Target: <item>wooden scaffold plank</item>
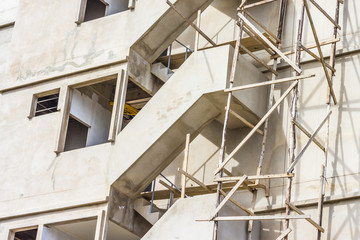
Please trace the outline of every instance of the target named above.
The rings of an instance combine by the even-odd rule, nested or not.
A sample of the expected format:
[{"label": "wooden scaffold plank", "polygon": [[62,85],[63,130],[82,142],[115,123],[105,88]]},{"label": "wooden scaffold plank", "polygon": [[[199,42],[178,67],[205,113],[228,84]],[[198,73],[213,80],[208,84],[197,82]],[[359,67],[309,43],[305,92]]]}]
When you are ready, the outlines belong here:
[{"label": "wooden scaffold plank", "polygon": [[[291,174],[277,174],[259,175],[247,176],[247,180],[252,180],[269,179],[286,178],[294,177],[296,175],[293,173],[289,173]],[[230,181],[237,181],[241,179],[242,179],[242,177],[238,177],[237,176],[233,177],[229,177],[215,178],[214,181],[219,181],[223,182]]]},{"label": "wooden scaffold plank", "polygon": [[295,219],[306,219],[312,217],[309,215],[271,215],[267,216],[224,216],[216,217],[213,219],[210,220],[217,221],[241,221],[260,220],[258,221],[267,220],[276,220]]}]

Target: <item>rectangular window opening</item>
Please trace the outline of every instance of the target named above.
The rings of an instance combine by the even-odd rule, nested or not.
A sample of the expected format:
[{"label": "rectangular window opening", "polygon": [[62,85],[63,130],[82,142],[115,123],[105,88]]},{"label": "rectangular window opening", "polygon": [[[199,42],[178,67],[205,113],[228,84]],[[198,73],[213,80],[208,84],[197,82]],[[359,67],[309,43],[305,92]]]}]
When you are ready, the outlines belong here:
[{"label": "rectangular window opening", "polygon": [[55,93],[57,94],[53,94],[37,98],[35,114],[35,116],[38,116],[47,114],[58,111],[57,110],[58,106],[59,93]]},{"label": "rectangular window opening", "polygon": [[36,237],[38,229],[36,228],[37,229],[33,229],[22,231],[15,231],[14,238],[14,240],[36,240]]},{"label": "rectangular window opening", "polygon": [[74,117],[70,115],[68,125],[67,134],[64,151],[68,151],[80,148],[86,147],[87,139],[89,128],[90,127],[78,120]]},{"label": "rectangular window opening", "polygon": [[36,94],[33,95],[33,99],[31,105],[30,113],[28,117],[30,118],[38,116],[44,115],[58,111],[59,93],[59,89],[49,91],[45,92]]},{"label": "rectangular window opening", "polygon": [[73,89],[70,106],[67,131],[65,141],[64,151],[68,151],[85,147],[106,143],[108,142],[109,133],[114,101],[116,86],[116,79],[106,81]]},{"label": "rectangular window opening", "polygon": [[79,20],[78,23],[85,22],[100,18],[106,16],[129,10],[130,8],[134,8],[134,4],[132,0],[119,0],[83,0],[83,2]]}]

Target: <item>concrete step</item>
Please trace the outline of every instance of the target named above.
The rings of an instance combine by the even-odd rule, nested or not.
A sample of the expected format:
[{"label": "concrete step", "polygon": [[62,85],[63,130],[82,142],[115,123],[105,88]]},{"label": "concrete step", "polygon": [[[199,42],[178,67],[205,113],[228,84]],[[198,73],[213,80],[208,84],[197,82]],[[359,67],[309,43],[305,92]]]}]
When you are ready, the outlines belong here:
[{"label": "concrete step", "polygon": [[[223,121],[224,108],[227,100],[227,95],[224,91],[228,83],[229,71],[231,67],[234,50],[231,46],[226,45],[193,53],[175,73],[151,99],[129,124],[118,135],[112,153],[113,157],[109,169],[109,181],[113,182],[113,186],[124,194],[132,198],[136,198],[140,192],[148,186],[154,178],[162,172],[183,149],[186,134],[190,133],[193,137],[197,135],[201,129],[215,119]],[[250,89],[246,91],[233,93],[231,106],[234,111],[255,125],[266,110],[267,102],[266,95],[267,87]],[[266,81],[265,75],[243,57],[239,56],[234,86]],[[233,117],[229,121],[229,128],[245,127],[245,124]],[[244,68],[239,75],[239,68]]]},{"label": "concrete step", "polygon": [[161,80],[165,83],[173,74],[174,72],[171,70],[169,70],[169,75],[167,72],[167,68],[163,63],[159,62],[160,63],[156,63],[152,64],[151,71],[151,73]]},{"label": "concrete step", "polygon": [[135,200],[134,207],[135,211],[137,212],[149,222],[153,225],[159,220],[164,213],[164,211],[160,209],[154,204],[152,208],[152,212],[150,212],[151,207],[151,203],[145,199],[144,198],[140,198]]}]

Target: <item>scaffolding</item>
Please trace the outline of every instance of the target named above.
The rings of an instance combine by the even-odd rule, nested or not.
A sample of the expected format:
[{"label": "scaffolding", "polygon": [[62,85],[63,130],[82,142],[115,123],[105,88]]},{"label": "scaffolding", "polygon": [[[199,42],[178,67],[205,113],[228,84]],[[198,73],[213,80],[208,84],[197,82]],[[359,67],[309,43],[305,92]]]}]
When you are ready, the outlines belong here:
[{"label": "scaffolding", "polygon": [[[290,232],[289,223],[290,219],[305,219],[318,230],[317,239],[321,240],[321,234],[325,231],[322,224],[323,207],[325,192],[327,158],[329,135],[329,125],[332,103],[337,104],[336,97],[332,86],[335,74],[335,59],[337,38],[339,26],[339,20],[340,0],[336,0],[336,10],[335,19],[331,18],[322,7],[313,0],[303,0],[301,16],[299,21],[296,51],[287,53],[281,52],[278,47],[281,42],[284,21],[287,4],[287,0],[281,0],[277,37],[268,31],[247,12],[247,8],[258,6],[273,1],[262,1],[252,4],[246,5],[247,0],[243,0],[237,10],[238,23],[240,31],[236,44],[235,51],[229,85],[229,89],[224,90],[228,93],[226,110],[221,143],[219,164],[215,172],[217,184],[217,197],[216,208],[211,219],[214,223],[214,240],[218,237],[218,221],[249,221],[249,238],[251,240],[252,220],[275,220],[284,219],[284,230],[277,239],[287,239]],[[302,50],[321,63],[324,72],[328,87],[327,113],[323,120],[312,134],[308,131],[297,121],[298,85],[300,80],[314,77],[314,75],[301,75],[300,62],[300,57]],[[270,85],[268,111],[260,121],[254,126],[248,126],[252,129],[230,154],[225,158],[226,137],[229,115],[233,114],[230,108],[232,92],[266,85]],[[250,179],[245,175],[237,177],[232,176],[222,177],[229,171],[224,171],[226,165],[232,158],[259,129],[264,124],[263,138],[260,157],[256,173],[257,178],[252,177],[255,181],[252,191],[253,197],[250,210],[238,203],[235,204],[251,216],[246,217],[242,216],[232,216],[221,217],[217,215],[229,200],[234,203],[232,196],[245,181]],[[306,215],[291,202],[291,193],[294,168],[312,141],[324,152],[324,158],[321,169],[320,186],[320,192],[318,202],[318,217],[317,221]],[[288,168],[285,174],[262,175],[262,169],[269,125],[269,117],[292,91],[291,111],[289,145],[289,159]],[[255,216],[253,211],[257,197],[257,193],[260,179],[269,179],[279,177],[288,178],[286,200],[285,199],[286,215]],[[233,87],[238,56],[240,48],[271,72],[272,76],[271,81],[258,84],[237,87]],[[272,54],[273,64],[271,69],[241,44],[243,32],[260,39],[269,52],[273,51],[277,54]],[[309,2],[319,10],[334,26],[333,39],[327,42],[320,43],[309,6]],[[296,76],[283,79],[277,79],[277,58],[281,58],[293,68]],[[305,11],[316,45],[307,47],[302,44]],[[296,140],[296,127],[304,133],[309,139],[297,156],[295,156]],[[273,105],[274,91],[274,85],[282,82],[293,82],[277,101]],[[325,147],[316,139],[316,135],[327,122]],[[331,44],[330,64],[325,62],[321,46]],[[253,20],[258,25],[274,40],[275,44],[268,38],[264,37],[258,29],[245,16]],[[235,185],[227,194],[222,189],[224,182],[236,181]],[[295,63],[288,59],[287,55],[296,53]],[[316,48],[320,56],[312,52],[309,48]],[[290,215],[291,211],[295,211],[298,215]]]},{"label": "scaffolding", "polygon": [[[214,184],[206,185],[187,172],[189,146],[190,142],[190,136],[186,135],[185,154],[183,166],[177,170],[182,176],[182,189],[161,183],[176,197],[183,197],[212,193],[217,193],[216,208],[209,219],[202,220],[214,222],[213,240],[218,239],[218,221],[249,221],[248,231],[250,240],[253,220],[283,220],[283,231],[276,240],[287,239],[292,230],[289,226],[289,221],[303,219],[313,225],[318,233],[316,239],[320,240],[325,230],[322,225],[324,199],[325,193],[327,158],[329,144],[330,120],[332,103],[337,104],[337,100],[333,88],[333,83],[336,71],[335,67],[336,45],[339,41],[338,32],[341,28],[339,22],[340,4],[343,4],[343,0],[336,0],[335,18],[334,19],[314,0],[302,0],[302,5],[298,28],[296,49],[284,52],[279,49],[282,39],[288,0],[263,0],[250,3],[246,0],[242,0],[237,10],[237,24],[239,29],[236,41],[228,43],[234,46],[235,50],[233,58],[228,88],[223,91],[227,94],[219,162],[214,174],[215,175]],[[312,134],[297,120],[298,110],[299,81],[314,78],[315,74],[304,75],[301,70],[300,59],[302,52],[307,53],[321,64],[327,84],[326,114]],[[307,215],[291,202],[291,193],[295,167],[309,146],[313,141],[325,155],[321,167],[318,204],[317,210],[318,212],[317,219]],[[288,142],[288,167],[285,173],[264,174],[262,170],[264,161],[269,127],[269,118],[290,94],[292,95],[290,106],[290,132]],[[231,100],[234,91],[241,91],[264,86],[270,86],[267,110],[266,114],[254,125],[231,109]],[[249,176],[245,174],[241,176],[234,176],[225,167],[234,156],[249,140],[256,133],[262,135],[262,140],[260,156],[255,175]],[[254,212],[259,188],[265,190],[265,197],[269,196],[270,179],[283,179],[287,180],[286,198],[284,202],[285,210],[285,215],[256,215]],[[234,86],[235,75],[239,54],[247,54],[266,69],[271,75],[271,80],[263,82],[239,86]],[[247,10],[273,2],[279,2],[280,6],[277,33],[273,34]],[[225,156],[227,130],[230,114],[241,121],[251,129],[231,153]],[[331,40],[320,42],[316,30],[309,4],[311,4],[330,21],[333,26],[333,36]],[[176,11],[196,32],[195,51],[198,51],[199,35],[203,36],[212,46],[217,46],[200,28],[201,11],[198,12],[196,25],[182,15],[171,2],[167,1],[168,5]],[[228,200],[250,216],[217,216]],[[239,190],[247,190],[253,194],[251,206],[249,209],[232,197]],[[277,79],[278,73],[278,59],[281,59],[294,70],[294,76]],[[306,16],[315,41],[313,45],[303,46],[302,41],[305,18]],[[296,128],[308,137],[308,141],[295,157],[296,141]],[[290,85],[274,103],[274,96],[275,84],[290,83]],[[253,53],[259,50],[263,50],[268,53],[272,60],[272,67]],[[326,124],[325,145],[321,144],[316,137],[319,131]],[[330,59],[329,63],[325,62],[322,46],[331,45]],[[186,177],[196,183],[198,187],[185,188]],[[165,199],[169,191],[156,191],[157,199]],[[295,63],[287,56],[295,54]],[[259,180],[266,180],[268,184],[262,184]],[[319,56],[310,50],[317,49]],[[144,193],[144,197],[149,197],[149,193]],[[295,215],[290,215],[291,211],[295,212]],[[155,196],[152,192],[152,202]]]}]

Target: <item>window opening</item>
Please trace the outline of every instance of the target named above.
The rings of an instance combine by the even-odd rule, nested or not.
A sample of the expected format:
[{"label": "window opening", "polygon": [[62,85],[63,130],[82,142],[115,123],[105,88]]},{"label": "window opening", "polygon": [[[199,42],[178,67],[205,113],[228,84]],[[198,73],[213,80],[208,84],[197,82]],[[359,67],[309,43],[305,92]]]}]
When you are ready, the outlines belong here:
[{"label": "window opening", "polygon": [[99,0],[87,0],[86,3],[85,11],[84,22],[92,20],[99,18],[104,17],[106,13],[107,4],[103,1]]},{"label": "window opening", "polygon": [[[83,22],[89,21],[106,16],[129,10],[129,8],[134,8],[134,4],[133,1],[125,0],[83,0],[84,2],[82,3],[86,6],[83,6],[84,10],[83,17]],[[80,18],[79,22],[81,22],[81,15]]]},{"label": "window opening", "polygon": [[36,105],[35,116],[38,116],[47,114],[58,111],[57,110],[58,106],[59,93],[55,93],[57,94],[53,94],[37,98]]},{"label": "window opening", "polygon": [[89,127],[76,119],[72,116],[70,116],[69,119],[67,133],[67,137],[65,143],[64,151],[68,151],[76,149],[85,147],[86,146]]},{"label": "window opening", "polygon": [[72,93],[68,123],[67,134],[66,134],[64,151],[67,151],[81,148],[100,144],[107,143],[108,141],[111,119],[116,86],[116,79],[111,80],[73,89]]},{"label": "window opening", "polygon": [[36,240],[37,230],[38,229],[32,229],[30,230],[15,232],[15,235],[14,240]]}]

